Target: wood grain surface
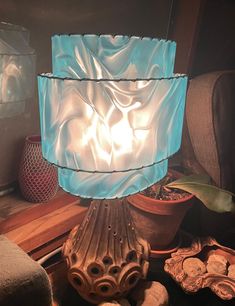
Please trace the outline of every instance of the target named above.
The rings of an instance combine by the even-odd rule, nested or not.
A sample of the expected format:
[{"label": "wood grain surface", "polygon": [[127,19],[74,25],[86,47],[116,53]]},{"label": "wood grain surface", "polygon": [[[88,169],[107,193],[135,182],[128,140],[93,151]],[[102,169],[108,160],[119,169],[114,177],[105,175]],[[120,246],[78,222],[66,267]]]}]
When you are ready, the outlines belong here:
[{"label": "wood grain surface", "polygon": [[46,203],[41,203],[35,204],[24,201],[19,194],[15,193],[0,198],[0,234],[4,234],[11,240],[20,246],[23,250],[31,255],[35,259],[39,258],[60,246],[64,243],[71,229],[77,225],[80,224],[87,210],[87,206],[82,206],[80,198],[71,195],[61,190],[59,190],[57,194],[53,199]]}]

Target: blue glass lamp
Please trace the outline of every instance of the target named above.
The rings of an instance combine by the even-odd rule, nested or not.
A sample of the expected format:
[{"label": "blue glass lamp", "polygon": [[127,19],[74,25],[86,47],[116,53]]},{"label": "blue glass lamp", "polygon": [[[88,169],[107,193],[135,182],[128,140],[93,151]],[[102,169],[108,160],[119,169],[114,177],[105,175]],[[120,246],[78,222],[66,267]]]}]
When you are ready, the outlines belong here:
[{"label": "blue glass lamp", "polygon": [[[64,190],[84,198],[101,199],[109,199],[122,198],[142,190],[160,180],[167,174],[168,158],[180,149],[187,81],[186,75],[173,74],[176,45],[170,41],[147,38],[105,35],[54,35],[52,39],[52,53],[53,73],[39,75],[38,80],[42,144],[43,156],[50,162],[58,166],[59,183]],[[127,228],[123,233],[123,226],[114,222],[115,217],[128,219],[129,227],[133,228],[127,208],[123,208],[125,201],[114,200],[110,201],[92,201],[87,217],[79,228],[75,229],[64,249],[70,268],[69,277],[72,284],[82,296],[92,302],[96,302],[103,298],[113,297],[132,288],[142,275],[147,257],[147,248],[141,238],[133,238],[133,248],[129,247],[128,234],[134,231]],[[113,250],[104,247],[101,233],[106,227],[109,245],[117,243],[117,233],[120,234],[118,247],[122,244],[123,250],[127,250],[120,260],[115,262],[117,255]],[[88,260],[84,267],[77,258],[89,253],[93,260]],[[110,275],[110,267],[117,266],[117,274]],[[102,247],[102,255],[95,246],[98,240]],[[94,240],[92,248],[85,243],[85,235],[90,242]],[[88,228],[90,223],[90,228],[96,224],[96,241],[94,238],[95,232]],[[116,223],[115,235],[109,231],[113,224]],[[92,253],[95,248],[98,255],[94,260]],[[132,263],[136,264],[135,269],[129,268]],[[133,255],[133,261],[127,259]],[[109,264],[105,264],[106,259]]]}]

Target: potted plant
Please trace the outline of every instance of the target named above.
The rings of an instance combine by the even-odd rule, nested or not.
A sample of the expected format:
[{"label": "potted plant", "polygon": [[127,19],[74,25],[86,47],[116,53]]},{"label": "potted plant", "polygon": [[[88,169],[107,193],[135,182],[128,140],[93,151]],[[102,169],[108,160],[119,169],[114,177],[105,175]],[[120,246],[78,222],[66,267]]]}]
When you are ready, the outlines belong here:
[{"label": "potted plant", "polygon": [[184,216],[187,211],[192,205],[196,197],[209,209],[218,212],[235,212],[234,194],[209,184],[210,178],[204,175],[196,175],[184,176],[178,172],[170,170],[165,178],[161,181],[148,188],[142,192],[128,197],[131,214],[139,232],[150,244],[152,251],[156,255],[169,254],[178,246],[177,235],[178,230]]}]

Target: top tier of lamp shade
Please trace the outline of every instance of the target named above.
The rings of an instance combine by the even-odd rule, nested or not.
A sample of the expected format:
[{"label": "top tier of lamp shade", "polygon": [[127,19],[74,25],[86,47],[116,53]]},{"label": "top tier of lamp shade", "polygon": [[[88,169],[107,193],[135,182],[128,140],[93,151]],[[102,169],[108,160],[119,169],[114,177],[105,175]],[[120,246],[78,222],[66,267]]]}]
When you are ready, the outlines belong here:
[{"label": "top tier of lamp shade", "polygon": [[94,79],[143,79],[169,77],[173,75],[176,46],[175,42],[149,38],[132,37],[119,35],[114,36],[110,35],[90,35],[56,35],[52,37],[52,56],[53,74],[65,78],[85,79],[83,78]]},{"label": "top tier of lamp shade", "polygon": [[137,37],[102,35],[55,35],[52,39],[52,52],[53,74],[42,74],[38,78],[42,144],[43,155],[50,162],[59,166],[59,183],[66,190],[74,194],[90,198],[113,198],[126,196],[139,191],[151,185],[162,178],[167,173],[167,158],[177,152],[180,147],[187,80],[186,75],[173,75],[173,70],[175,54],[175,43],[170,41]]},{"label": "top tier of lamp shade", "polygon": [[24,112],[26,100],[33,97],[35,77],[35,52],[29,45],[29,31],[22,27],[3,22],[0,22],[0,119],[3,118],[15,116]]}]

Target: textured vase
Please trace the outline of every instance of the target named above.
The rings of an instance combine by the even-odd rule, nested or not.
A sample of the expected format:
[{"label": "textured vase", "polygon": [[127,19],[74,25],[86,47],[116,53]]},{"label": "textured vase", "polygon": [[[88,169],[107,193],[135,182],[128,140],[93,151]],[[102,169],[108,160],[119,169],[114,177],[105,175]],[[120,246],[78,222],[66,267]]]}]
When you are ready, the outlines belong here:
[{"label": "textured vase", "polygon": [[58,182],[57,171],[56,167],[50,164],[45,160],[43,159],[41,145],[41,136],[30,136],[25,139],[25,144],[21,160],[19,172],[19,183],[21,192],[23,196],[27,201],[34,202],[46,202],[52,198],[56,193],[58,189]]}]

